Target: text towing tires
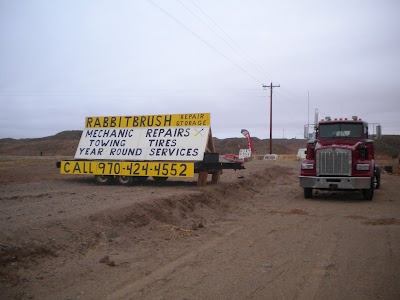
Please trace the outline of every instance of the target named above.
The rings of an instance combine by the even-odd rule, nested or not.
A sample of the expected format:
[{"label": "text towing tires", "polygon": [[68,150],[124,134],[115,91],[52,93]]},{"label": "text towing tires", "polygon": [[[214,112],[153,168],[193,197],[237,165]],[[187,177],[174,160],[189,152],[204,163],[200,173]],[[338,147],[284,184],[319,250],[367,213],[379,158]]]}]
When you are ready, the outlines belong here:
[{"label": "text towing tires", "polygon": [[363,196],[364,200],[369,200],[370,202],[373,198],[374,192],[374,188],[375,184],[374,181],[375,181],[373,176],[371,179],[370,188],[368,189],[363,189],[362,192],[363,192]]},{"label": "text towing tires", "polygon": [[114,176],[108,175],[95,175],[95,179],[97,183],[104,185],[109,185],[113,182]]}]

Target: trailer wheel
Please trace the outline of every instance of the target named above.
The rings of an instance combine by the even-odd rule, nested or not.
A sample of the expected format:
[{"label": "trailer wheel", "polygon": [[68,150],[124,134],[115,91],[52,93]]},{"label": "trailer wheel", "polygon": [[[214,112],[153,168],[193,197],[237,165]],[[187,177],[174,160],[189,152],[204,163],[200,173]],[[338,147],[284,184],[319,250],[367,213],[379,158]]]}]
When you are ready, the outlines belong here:
[{"label": "trailer wheel", "polygon": [[313,193],[313,189],[311,188],[304,188],[304,198],[312,198]]},{"label": "trailer wheel", "polygon": [[117,176],[116,179],[119,184],[124,186],[128,186],[132,185],[132,184],[134,180],[132,176]]},{"label": "trailer wheel", "polygon": [[154,181],[157,182],[163,182],[167,181],[168,177],[153,177]]},{"label": "trailer wheel", "polygon": [[364,189],[362,190],[363,194],[364,201],[365,200],[367,200],[372,201],[374,193],[374,187],[375,183],[374,182],[374,178],[371,178],[371,182],[370,187],[369,189]]},{"label": "trailer wheel", "polygon": [[379,189],[380,187],[381,179],[381,175],[380,168],[379,166],[375,166],[374,170],[375,176],[374,181],[375,189]]},{"label": "trailer wheel", "polygon": [[113,181],[113,176],[109,175],[95,175],[95,179],[97,183],[104,185],[110,185]]}]

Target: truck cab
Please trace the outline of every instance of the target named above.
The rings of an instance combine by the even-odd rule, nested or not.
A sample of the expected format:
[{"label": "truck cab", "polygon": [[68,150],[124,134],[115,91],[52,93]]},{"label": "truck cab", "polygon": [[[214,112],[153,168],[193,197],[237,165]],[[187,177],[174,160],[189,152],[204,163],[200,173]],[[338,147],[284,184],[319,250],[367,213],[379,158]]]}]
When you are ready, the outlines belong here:
[{"label": "truck cab", "polygon": [[[311,198],[315,189],[344,190],[361,190],[365,200],[373,200],[374,189],[378,189],[380,185],[380,168],[375,164],[374,157],[374,141],[369,138],[368,123],[356,117],[340,119],[333,119],[327,117],[317,124],[312,138],[307,143],[306,157],[301,164],[300,179],[300,185],[304,190],[304,198]],[[378,124],[376,138],[380,137],[381,133],[381,128]]]}]

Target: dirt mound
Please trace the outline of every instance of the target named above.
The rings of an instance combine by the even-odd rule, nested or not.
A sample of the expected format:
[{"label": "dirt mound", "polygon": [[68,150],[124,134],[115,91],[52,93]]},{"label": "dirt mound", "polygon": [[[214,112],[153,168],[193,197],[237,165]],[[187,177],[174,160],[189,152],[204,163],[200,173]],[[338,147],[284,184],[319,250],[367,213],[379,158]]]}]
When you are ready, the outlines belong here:
[{"label": "dirt mound", "polygon": [[[40,282],[48,274],[57,274],[61,268],[67,268],[72,261],[80,260],[91,255],[97,257],[98,263],[114,267],[119,265],[108,255],[97,256],[110,247],[130,247],[135,250],[139,244],[154,244],[155,247],[167,240],[174,240],[196,235],[205,228],[224,218],[229,208],[243,205],[270,182],[290,173],[289,169],[279,166],[273,166],[267,169],[266,164],[250,161],[247,169],[241,170],[240,177],[234,171],[224,174],[226,181],[214,186],[210,185],[199,190],[193,182],[165,182],[161,190],[153,181],[148,181],[139,186],[124,188],[120,186],[101,187],[92,182],[86,177],[77,177],[63,180],[65,184],[70,184],[76,189],[80,184],[85,188],[79,192],[56,191],[0,197],[5,210],[9,214],[8,205],[28,203],[33,206],[35,202],[44,204],[45,208],[35,207],[36,214],[20,214],[9,217],[10,221],[17,222],[17,226],[13,227],[10,223],[0,235],[0,288],[4,291],[13,291],[14,287],[24,285],[28,282],[29,274],[45,270],[45,276],[36,276],[35,281]],[[101,188],[105,188],[112,197],[105,197],[106,207],[99,203],[92,207],[89,200],[102,200],[102,192]],[[15,292],[5,295],[17,298],[29,298],[25,292]],[[121,205],[116,203],[125,197],[130,197]],[[30,187],[41,183],[29,182]],[[68,210],[74,210],[75,214],[69,215]],[[44,163],[39,160],[35,163]],[[116,190],[113,194],[110,189]],[[130,198],[135,200],[130,203]],[[52,211],[53,205],[57,205]]]},{"label": "dirt mound", "polygon": [[[226,176],[226,181],[214,186],[208,186],[201,190],[191,190],[184,192],[179,187],[179,182],[165,182],[165,188],[171,187],[173,192],[162,195],[153,191],[158,188],[152,180],[143,184],[141,189],[147,191],[143,199],[128,205],[120,206],[113,208],[109,206],[105,209],[94,211],[87,209],[80,215],[72,217],[60,217],[66,212],[62,209],[57,211],[58,220],[44,221],[45,215],[35,218],[40,221],[22,223],[16,228],[2,233],[0,237],[0,264],[10,280],[22,279],[19,270],[27,268],[44,260],[50,261],[59,257],[69,257],[75,255],[83,255],[103,245],[119,243],[126,243],[128,239],[134,242],[138,237],[139,230],[150,230],[159,229],[158,236],[162,239],[168,239],[192,234],[196,231],[208,226],[220,218],[232,206],[237,207],[270,182],[289,175],[291,171],[283,166],[274,166],[267,168],[265,164],[255,161],[249,163],[248,169],[243,170],[240,176],[233,172]],[[34,195],[2,197],[0,201],[29,201],[33,197],[45,201],[52,198],[52,193],[43,193],[38,196]],[[68,197],[75,197],[80,195],[75,193],[62,195],[64,201],[68,201]],[[88,183],[86,178],[73,180]],[[149,198],[148,190],[152,190],[153,197]],[[44,214],[52,215],[44,210]],[[135,197],[140,197],[138,192]]]}]

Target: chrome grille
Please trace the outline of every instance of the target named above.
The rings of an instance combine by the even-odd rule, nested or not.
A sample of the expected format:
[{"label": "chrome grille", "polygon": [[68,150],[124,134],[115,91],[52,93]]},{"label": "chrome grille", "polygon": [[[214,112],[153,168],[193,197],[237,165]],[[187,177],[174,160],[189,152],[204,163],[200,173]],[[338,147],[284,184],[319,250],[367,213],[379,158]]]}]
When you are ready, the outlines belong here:
[{"label": "chrome grille", "polygon": [[329,148],[323,149],[317,151],[316,163],[316,167],[317,175],[332,175],[351,176],[351,150],[346,149]]}]

